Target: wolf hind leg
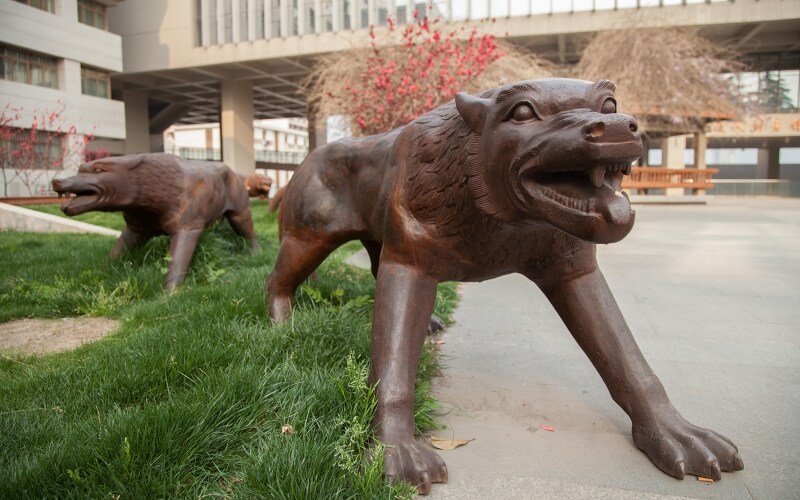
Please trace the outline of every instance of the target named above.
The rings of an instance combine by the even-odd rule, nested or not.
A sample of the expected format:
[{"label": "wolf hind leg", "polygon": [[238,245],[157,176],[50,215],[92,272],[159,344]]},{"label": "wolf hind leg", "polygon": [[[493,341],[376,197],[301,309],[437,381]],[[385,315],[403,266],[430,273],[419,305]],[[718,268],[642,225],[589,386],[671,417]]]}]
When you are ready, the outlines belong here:
[{"label": "wolf hind leg", "polygon": [[251,211],[249,209],[238,212],[229,211],[225,216],[236,234],[247,239],[250,243],[253,251],[258,251],[258,243],[256,238],[253,224]]},{"label": "wolf hind leg", "polygon": [[284,235],[281,242],[277,259],[273,269],[265,282],[267,307],[271,319],[276,322],[282,322],[288,319],[291,314],[291,302],[297,289],[325,259],[330,253],[344,242],[336,240],[304,239],[290,235]]}]

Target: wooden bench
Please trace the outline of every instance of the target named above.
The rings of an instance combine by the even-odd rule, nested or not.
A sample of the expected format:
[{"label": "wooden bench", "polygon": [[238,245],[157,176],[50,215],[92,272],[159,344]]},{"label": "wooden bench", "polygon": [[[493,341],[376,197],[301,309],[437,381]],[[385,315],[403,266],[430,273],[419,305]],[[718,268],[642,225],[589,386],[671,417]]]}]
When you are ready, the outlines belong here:
[{"label": "wooden bench", "polygon": [[681,169],[642,167],[633,167],[631,175],[624,178],[622,184],[622,189],[633,189],[644,191],[651,189],[684,188],[693,190],[693,193],[699,190],[711,189],[715,186],[711,181],[712,176],[720,170],[712,168],[704,169],[695,169],[691,168]]}]

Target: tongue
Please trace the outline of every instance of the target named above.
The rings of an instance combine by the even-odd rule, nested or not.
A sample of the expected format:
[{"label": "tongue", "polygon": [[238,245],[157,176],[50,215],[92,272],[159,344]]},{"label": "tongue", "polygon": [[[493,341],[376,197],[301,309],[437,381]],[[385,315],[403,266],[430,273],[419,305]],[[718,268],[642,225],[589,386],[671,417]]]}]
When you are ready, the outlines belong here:
[{"label": "tongue", "polygon": [[625,225],[630,221],[632,214],[630,203],[626,195],[620,191],[616,191],[607,201],[603,209],[603,214],[607,220],[616,225]]}]

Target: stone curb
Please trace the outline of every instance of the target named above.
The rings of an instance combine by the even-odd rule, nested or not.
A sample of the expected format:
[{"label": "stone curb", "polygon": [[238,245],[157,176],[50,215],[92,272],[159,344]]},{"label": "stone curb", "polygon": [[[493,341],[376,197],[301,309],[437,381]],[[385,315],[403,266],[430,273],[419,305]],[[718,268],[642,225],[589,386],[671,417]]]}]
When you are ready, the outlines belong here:
[{"label": "stone curb", "polygon": [[31,232],[57,232],[80,233],[91,233],[119,237],[122,232],[119,231],[61,217],[3,203],[0,203],[0,230],[11,230]]}]

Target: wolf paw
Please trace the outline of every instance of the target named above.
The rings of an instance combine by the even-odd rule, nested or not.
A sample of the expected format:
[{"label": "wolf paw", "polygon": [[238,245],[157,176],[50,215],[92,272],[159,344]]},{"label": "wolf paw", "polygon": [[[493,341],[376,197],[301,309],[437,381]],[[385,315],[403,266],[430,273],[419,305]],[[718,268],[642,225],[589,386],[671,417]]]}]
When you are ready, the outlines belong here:
[{"label": "wolf paw", "polygon": [[445,325],[444,321],[435,315],[431,315],[428,325],[428,329],[427,331],[429,335],[433,334],[440,331],[445,329]]},{"label": "wolf paw", "polygon": [[430,493],[432,483],[446,483],[449,479],[446,465],[442,458],[429,446],[412,439],[398,443],[385,443],[384,458],[384,472],[388,483],[403,480],[409,482],[417,488],[419,494],[426,495]]},{"label": "wolf paw", "polygon": [[696,426],[688,422],[679,415],[675,414],[668,417],[659,416],[642,425],[634,423],[632,433],[634,444],[647,455],[659,469],[672,476],[681,479],[687,474],[720,480],[722,471],[728,472],[742,470],[744,465],[735,444],[726,437],[713,431]]}]

